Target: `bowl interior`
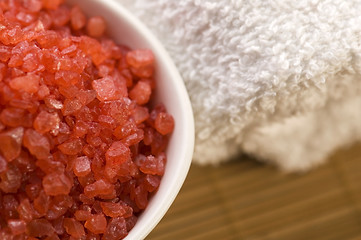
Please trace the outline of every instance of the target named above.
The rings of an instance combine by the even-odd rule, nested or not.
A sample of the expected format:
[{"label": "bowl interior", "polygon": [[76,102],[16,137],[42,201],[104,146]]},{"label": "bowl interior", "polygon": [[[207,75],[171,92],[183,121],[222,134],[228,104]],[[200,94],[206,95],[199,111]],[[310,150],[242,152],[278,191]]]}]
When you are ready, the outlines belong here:
[{"label": "bowl interior", "polygon": [[120,1],[112,0],[67,0],[69,4],[78,4],[88,16],[94,16],[98,15],[102,16],[106,19],[107,23],[108,34],[119,44],[123,44],[133,48],[148,48],[152,50],[156,58],[156,79],[157,85],[155,101],[164,103],[168,112],[172,114],[175,120],[175,128],[170,140],[167,150],[167,162],[166,169],[159,188],[157,192],[150,201],[148,206],[139,218],[137,223],[125,239],[144,239],[148,233],[152,230],[164,215],[174,200],[181,187],[188,172],[192,158],[194,142],[194,125],[192,109],[186,89],[180,76],[175,66],[166,51],[160,43],[144,25],[120,5]]}]

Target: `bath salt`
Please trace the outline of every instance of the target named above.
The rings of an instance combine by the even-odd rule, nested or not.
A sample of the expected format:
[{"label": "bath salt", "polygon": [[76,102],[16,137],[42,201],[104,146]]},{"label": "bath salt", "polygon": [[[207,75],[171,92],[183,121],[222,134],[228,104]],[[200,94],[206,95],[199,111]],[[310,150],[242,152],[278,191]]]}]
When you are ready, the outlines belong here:
[{"label": "bath salt", "polygon": [[147,206],[149,199],[159,187],[167,161],[165,152],[169,137],[174,128],[174,120],[162,103],[154,106],[150,104],[155,86],[154,71],[155,58],[151,50],[145,49],[133,49],[117,44],[104,34],[106,30],[106,22],[102,16],[87,17],[78,6],[65,6],[62,0],[0,0],[0,210],[0,239],[45,239],[49,240],[70,239],[92,239],[115,240],[123,239],[134,226],[139,216]]}]

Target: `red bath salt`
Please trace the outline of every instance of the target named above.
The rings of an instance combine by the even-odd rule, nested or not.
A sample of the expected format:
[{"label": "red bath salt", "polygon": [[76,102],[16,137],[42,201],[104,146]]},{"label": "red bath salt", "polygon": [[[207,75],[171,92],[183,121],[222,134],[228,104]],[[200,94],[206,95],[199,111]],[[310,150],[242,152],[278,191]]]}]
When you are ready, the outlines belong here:
[{"label": "red bath salt", "polygon": [[86,221],[84,225],[89,231],[95,234],[101,234],[105,232],[106,230],[107,225],[107,221],[104,215],[102,214],[98,214],[93,216]]},{"label": "red bath salt", "polygon": [[9,162],[15,159],[20,155],[23,136],[24,134],[24,128],[22,127],[18,127],[16,128],[12,128],[8,130],[2,131],[0,134],[0,143],[1,141],[0,147],[0,151],[4,159],[5,158]]},{"label": "red bath salt", "polygon": [[75,238],[80,238],[85,235],[84,226],[79,222],[73,218],[65,218],[63,222],[63,225],[65,229],[68,234]]},{"label": "red bath salt", "polygon": [[7,223],[9,228],[10,228],[13,235],[18,235],[23,234],[26,230],[26,222],[23,220],[19,220],[15,219],[17,220],[8,220],[8,222]]},{"label": "red bath salt", "polygon": [[106,22],[102,16],[87,17],[79,6],[64,6],[64,0],[34,0],[12,1],[0,1],[0,210],[0,239],[57,240],[79,239],[84,240],[122,240],[134,226],[138,218],[161,183],[167,161],[165,152],[169,137],[174,128],[174,120],[162,104],[154,106],[150,104],[155,86],[154,72],[155,60],[154,54],[148,49],[130,49],[126,46],[118,45],[106,35]]},{"label": "red bath salt", "polygon": [[46,111],[41,111],[34,120],[33,125],[34,129],[40,133],[43,133],[41,134],[48,132],[52,130],[57,130],[59,127],[60,119],[57,113],[56,112],[50,113]]},{"label": "red bath salt", "polygon": [[100,37],[104,34],[106,27],[106,25],[105,20],[101,17],[99,16],[95,16],[97,17],[92,17],[88,20],[87,27],[87,32],[89,36],[94,37]]}]

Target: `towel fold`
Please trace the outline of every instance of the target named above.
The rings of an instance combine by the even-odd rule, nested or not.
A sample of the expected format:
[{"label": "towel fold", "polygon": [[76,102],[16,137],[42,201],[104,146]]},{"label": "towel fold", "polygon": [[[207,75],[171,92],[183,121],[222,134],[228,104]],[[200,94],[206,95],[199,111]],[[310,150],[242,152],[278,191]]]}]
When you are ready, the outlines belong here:
[{"label": "towel fold", "polygon": [[361,1],[354,0],[175,0],[118,0],[143,21],[155,34],[166,47],[182,75],[191,99],[195,116],[196,138],[194,161],[202,164],[223,162],[241,153],[248,153],[263,161],[273,163],[288,171],[300,171],[307,170],[322,163],[331,152],[361,139],[361,13]]}]

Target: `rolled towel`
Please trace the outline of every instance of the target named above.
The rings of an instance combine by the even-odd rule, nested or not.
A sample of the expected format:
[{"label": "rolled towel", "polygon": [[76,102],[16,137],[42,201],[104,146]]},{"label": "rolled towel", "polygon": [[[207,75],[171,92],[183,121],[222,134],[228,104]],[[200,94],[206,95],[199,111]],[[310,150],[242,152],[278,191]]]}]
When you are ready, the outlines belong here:
[{"label": "rolled towel", "polygon": [[322,163],[332,151],[359,140],[361,136],[361,1],[357,0],[166,0],[118,0],[145,23],[162,42],[175,62],[184,80],[190,96],[195,116],[196,132],[196,143],[194,157],[194,162],[205,164],[226,161],[241,153],[248,153],[261,160],[275,164],[288,171],[304,171]]}]

